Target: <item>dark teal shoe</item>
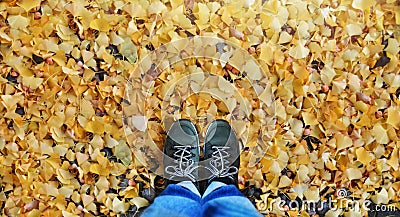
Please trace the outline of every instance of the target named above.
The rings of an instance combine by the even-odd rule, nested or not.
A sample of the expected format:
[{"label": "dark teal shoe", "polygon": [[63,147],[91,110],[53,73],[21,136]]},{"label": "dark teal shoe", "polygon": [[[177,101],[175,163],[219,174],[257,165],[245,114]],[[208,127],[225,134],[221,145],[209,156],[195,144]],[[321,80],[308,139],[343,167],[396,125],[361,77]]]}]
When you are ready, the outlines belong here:
[{"label": "dark teal shoe", "polygon": [[208,179],[207,186],[213,181],[219,181],[224,183],[228,185],[230,184],[238,186],[238,173],[240,162],[240,155],[239,142],[235,132],[228,122],[224,120],[216,120],[211,123],[208,128],[206,133],[204,149],[204,160],[205,164],[203,164],[205,174],[208,173]]},{"label": "dark teal shoe", "polygon": [[167,184],[176,183],[183,181],[192,181],[198,188],[198,176],[200,152],[199,141],[197,130],[194,124],[188,120],[184,119],[179,120],[174,122],[171,126],[167,133],[167,136],[164,145],[164,157],[163,161],[164,165],[164,176],[167,180]]}]

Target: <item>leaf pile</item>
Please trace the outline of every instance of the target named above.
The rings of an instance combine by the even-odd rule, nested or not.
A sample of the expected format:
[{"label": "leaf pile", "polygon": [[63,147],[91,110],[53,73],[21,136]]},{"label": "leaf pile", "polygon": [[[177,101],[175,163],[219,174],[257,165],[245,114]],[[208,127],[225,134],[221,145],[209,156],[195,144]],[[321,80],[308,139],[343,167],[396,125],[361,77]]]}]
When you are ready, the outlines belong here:
[{"label": "leaf pile", "polygon": [[[239,174],[240,187],[250,195],[260,211],[266,215],[337,216],[365,216],[366,210],[359,212],[344,209],[323,211],[267,209],[272,198],[319,201],[331,197],[340,199],[336,193],[336,189],[348,189],[348,200],[364,201],[370,199],[376,204],[391,204],[399,207],[400,195],[400,69],[399,65],[400,37],[400,3],[396,0],[269,0],[207,1],[173,0],[168,1],[96,0],[91,1],[75,0],[5,0],[0,2],[0,211],[4,216],[99,216],[134,215],[154,198],[156,176],[143,166],[132,153],[132,140],[124,134],[123,105],[130,103],[135,111],[135,102],[124,99],[125,85],[128,79],[139,77],[133,88],[144,89],[142,81],[157,79],[146,100],[145,121],[140,117],[132,121],[137,129],[146,128],[158,147],[162,146],[166,127],[176,118],[190,118],[198,125],[203,134],[208,123],[215,117],[231,120],[244,146]],[[224,57],[229,51],[224,44],[218,43],[204,51],[221,58],[233,58],[235,63],[192,58],[182,61],[163,71],[150,71],[148,79],[136,74],[135,68],[153,51],[169,42],[194,36],[212,36],[221,38],[241,48],[258,61],[265,75],[253,65],[242,59],[243,55]],[[210,77],[193,77],[173,88],[169,84],[193,72],[208,72]],[[203,89],[213,90],[208,93],[188,94],[183,102],[173,97],[187,93],[197,93]],[[258,85],[253,92],[246,78]],[[153,70],[151,62],[144,62],[149,70]],[[272,107],[275,119],[264,118],[270,115]],[[272,94],[259,94],[268,89]],[[202,45],[193,43],[194,49]]]}]

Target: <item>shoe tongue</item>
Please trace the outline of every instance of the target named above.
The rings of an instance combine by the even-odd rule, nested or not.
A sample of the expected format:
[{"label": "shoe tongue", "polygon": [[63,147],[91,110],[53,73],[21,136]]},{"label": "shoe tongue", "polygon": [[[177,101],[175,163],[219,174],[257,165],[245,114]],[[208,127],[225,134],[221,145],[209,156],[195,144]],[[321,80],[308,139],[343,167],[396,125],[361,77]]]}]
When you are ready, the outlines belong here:
[{"label": "shoe tongue", "polygon": [[227,144],[231,138],[234,134],[231,128],[225,127],[219,127],[213,126],[213,128],[209,129],[206,136],[206,142],[209,142],[214,145],[223,146],[227,145]]},{"label": "shoe tongue", "polygon": [[189,129],[185,129],[185,127],[181,127],[183,126],[179,127],[178,127],[168,133],[168,136],[175,142],[182,145],[195,144],[197,136],[192,134],[195,134]]}]

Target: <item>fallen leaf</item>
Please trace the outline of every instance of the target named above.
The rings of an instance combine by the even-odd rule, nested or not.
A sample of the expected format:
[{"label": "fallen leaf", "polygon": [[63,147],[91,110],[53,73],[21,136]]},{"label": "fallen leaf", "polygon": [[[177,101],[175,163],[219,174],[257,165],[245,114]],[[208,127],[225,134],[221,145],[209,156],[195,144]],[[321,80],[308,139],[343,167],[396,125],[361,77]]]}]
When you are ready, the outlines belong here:
[{"label": "fallen leaf", "polygon": [[23,0],[19,2],[16,4],[20,6],[27,12],[28,12],[32,9],[40,6],[41,0]]},{"label": "fallen leaf", "polygon": [[124,165],[128,166],[131,163],[132,159],[131,149],[129,147],[126,143],[127,142],[120,141],[118,145],[116,146],[115,147],[115,156],[121,160],[124,164]]}]

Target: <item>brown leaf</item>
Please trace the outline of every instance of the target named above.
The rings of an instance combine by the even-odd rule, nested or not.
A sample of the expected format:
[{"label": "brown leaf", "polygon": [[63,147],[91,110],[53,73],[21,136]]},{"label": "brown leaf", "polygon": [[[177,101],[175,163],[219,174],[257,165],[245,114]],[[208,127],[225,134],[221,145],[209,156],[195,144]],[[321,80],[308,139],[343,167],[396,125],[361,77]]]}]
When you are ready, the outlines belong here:
[{"label": "brown leaf", "polygon": [[39,201],[38,200],[34,200],[24,206],[24,210],[23,211],[24,213],[29,212],[34,209],[38,208],[39,204]]}]

